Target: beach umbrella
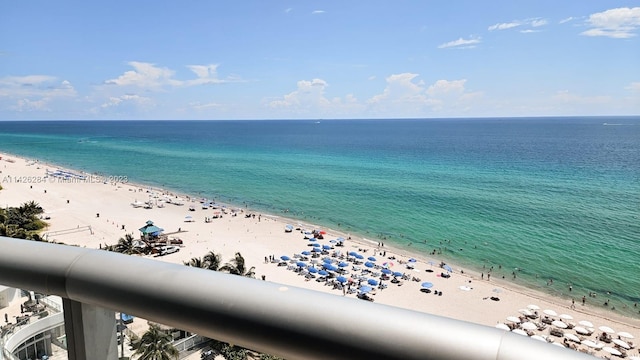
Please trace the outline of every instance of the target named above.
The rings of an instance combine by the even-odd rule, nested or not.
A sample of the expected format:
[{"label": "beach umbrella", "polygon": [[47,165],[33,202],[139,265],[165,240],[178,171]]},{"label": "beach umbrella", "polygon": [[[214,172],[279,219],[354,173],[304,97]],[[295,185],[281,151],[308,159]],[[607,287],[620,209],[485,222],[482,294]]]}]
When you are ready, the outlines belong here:
[{"label": "beach umbrella", "polygon": [[593,328],[594,326],[590,321],[582,320],[584,321],[579,321],[579,324],[585,326],[589,328]]},{"label": "beach umbrella", "polygon": [[310,245],[314,247],[315,248],[319,248],[317,249],[321,248],[321,245],[319,243],[313,243]]},{"label": "beach umbrella", "polygon": [[514,316],[509,316],[505,319],[507,320],[514,323],[520,323],[521,321],[518,317]]},{"label": "beach umbrella", "polygon": [[506,324],[502,323],[498,323],[495,327],[499,329],[509,331],[511,330]]},{"label": "beach umbrella", "polygon": [[570,320],[574,319],[573,318],[573,316],[566,314],[561,314],[559,317],[563,319]]},{"label": "beach umbrella", "polygon": [[311,242],[315,242],[318,240],[315,238],[309,238],[308,241]]},{"label": "beach umbrella", "polygon": [[319,271],[314,267],[309,267],[308,269],[309,273],[316,273]]},{"label": "beach umbrella", "polygon": [[420,285],[424,288],[429,288],[433,287],[433,284],[430,282],[424,282]]},{"label": "beach umbrella", "polygon": [[381,271],[382,273],[387,275],[392,274],[392,271],[386,268],[383,268]]},{"label": "beach umbrella", "polygon": [[544,342],[547,342],[547,339],[539,335],[534,335],[530,337],[532,338],[530,339],[533,339]]},{"label": "beach umbrella", "polygon": [[611,328],[607,326],[600,326],[599,329],[600,330],[606,333],[615,333],[615,331]]},{"label": "beach umbrella", "polygon": [[414,263],[418,261],[414,258],[410,258],[408,261],[412,263]]},{"label": "beach umbrella", "polygon": [[368,286],[364,285],[366,286],[361,286],[359,289],[359,291],[363,293],[367,293],[373,290],[372,289],[370,286]]},{"label": "beach umbrella", "polygon": [[295,264],[299,267],[306,267],[307,265],[307,264],[301,261],[299,261]]},{"label": "beach umbrella", "polygon": [[576,333],[583,335],[588,335],[592,333],[593,332],[586,329],[585,328],[580,326],[577,326],[572,329],[575,331],[576,331]]},{"label": "beach umbrella", "polygon": [[519,309],[521,310],[517,310],[521,313],[526,316],[532,316],[533,314],[530,310],[526,309]]},{"label": "beach umbrella", "polygon": [[618,350],[617,349],[610,347],[606,346],[602,348],[602,350],[608,352],[613,355],[617,356],[621,356],[623,354]]},{"label": "beach umbrella", "polygon": [[357,254],[358,256],[358,253],[354,251],[352,251],[347,254],[350,256],[354,256],[354,258]]},{"label": "beach umbrella", "polygon": [[557,316],[558,314],[553,310],[548,309],[543,311],[544,313],[550,316]]},{"label": "beach umbrella", "polygon": [[331,246],[329,245],[322,245],[322,249],[326,250],[330,250],[331,248]]},{"label": "beach umbrella", "polygon": [[325,264],[325,269],[329,270],[330,271],[334,271],[338,270],[338,267],[334,266],[336,265],[330,264]]},{"label": "beach umbrella", "polygon": [[326,257],[322,259],[324,263],[332,263],[332,259],[328,257]]},{"label": "beach umbrella", "polygon": [[375,257],[371,256],[367,258],[369,261],[377,261],[377,259]]},{"label": "beach umbrella", "polygon": [[531,310],[539,310],[540,308],[539,306],[531,304],[532,305],[528,305],[527,308]]},{"label": "beach umbrella", "polygon": [[560,328],[565,329],[569,326],[567,324],[561,321],[557,320],[556,320],[552,322],[552,325],[557,327]]},{"label": "beach umbrella", "polygon": [[362,260],[360,259],[364,259],[364,256],[360,254],[356,254],[355,256],[356,258]]},{"label": "beach umbrella", "polygon": [[465,291],[469,291],[473,289],[473,288],[466,286],[459,286],[459,289]]},{"label": "beach umbrella", "polygon": [[616,333],[621,337],[629,339],[633,339],[634,337],[634,336],[627,332],[623,332],[625,331],[621,332]]},{"label": "beach umbrella", "polygon": [[564,337],[571,341],[573,341],[579,343],[580,343],[580,339],[575,335],[571,333],[568,333],[564,334]]},{"label": "beach umbrella", "polygon": [[401,272],[394,272],[393,275],[395,277],[402,277],[403,275],[403,273]]},{"label": "beach umbrella", "polygon": [[582,344],[589,347],[594,348],[596,348],[598,345],[594,342],[591,340],[585,340],[580,343]]},{"label": "beach umbrella", "polygon": [[613,338],[612,342],[621,347],[628,350],[631,348],[629,344],[626,342],[620,339],[616,339],[618,338],[614,339]]},{"label": "beach umbrella", "polygon": [[371,278],[372,279],[368,279],[368,284],[373,286],[377,286],[379,282],[378,281],[378,280]]},{"label": "beach umbrella", "polygon": [[364,265],[369,268],[371,268],[375,267],[375,264],[371,262],[366,262]]},{"label": "beach umbrella", "polygon": [[339,282],[341,283],[345,283],[349,280],[345,277],[343,276],[339,276],[335,279]]},{"label": "beach umbrella", "polygon": [[449,272],[453,272],[453,270],[450,266],[445,264],[443,267],[443,269],[444,269]]},{"label": "beach umbrella", "polygon": [[312,250],[312,252],[321,252],[323,251],[319,248],[318,247],[314,247]]},{"label": "beach umbrella", "polygon": [[538,329],[537,325],[531,322],[525,322],[520,325],[521,327],[522,328],[526,330],[536,330]]},{"label": "beach umbrella", "polygon": [[327,276],[329,273],[328,272],[324,270],[320,270],[319,272],[318,270],[318,274],[322,276]]},{"label": "beach umbrella", "polygon": [[392,262],[384,262],[383,265],[383,267],[390,268],[388,267],[393,267],[395,264]]},{"label": "beach umbrella", "polygon": [[290,257],[285,255],[284,255],[280,257],[281,259],[281,260],[285,261],[289,261],[290,259]]},{"label": "beach umbrella", "polygon": [[336,244],[337,242],[337,240],[330,240],[329,242],[333,244]]},{"label": "beach umbrella", "polygon": [[529,336],[528,335],[524,330],[520,329],[515,329],[511,331],[513,332],[511,333],[514,333],[525,336]]},{"label": "beach umbrella", "polygon": [[341,268],[344,268],[349,266],[350,264],[346,262],[341,262],[337,265]]},{"label": "beach umbrella", "polygon": [[308,256],[312,254],[308,251],[302,251],[301,254],[304,255]]}]

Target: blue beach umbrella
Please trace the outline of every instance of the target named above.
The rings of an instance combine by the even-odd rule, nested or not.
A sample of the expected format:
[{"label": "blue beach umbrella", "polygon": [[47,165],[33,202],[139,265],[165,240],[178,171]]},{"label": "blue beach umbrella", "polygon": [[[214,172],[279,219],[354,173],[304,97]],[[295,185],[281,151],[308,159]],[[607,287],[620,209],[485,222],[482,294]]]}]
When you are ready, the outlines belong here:
[{"label": "blue beach umbrella", "polygon": [[289,257],[285,255],[284,255],[280,257],[282,259],[280,260],[286,261],[290,260],[290,257]]},{"label": "blue beach umbrella", "polygon": [[373,290],[372,289],[370,286],[368,286],[364,285],[366,286],[361,286],[359,289],[359,291],[363,293],[367,293]]},{"label": "blue beach umbrella", "polygon": [[333,244],[336,244],[337,242],[337,240],[330,240],[329,242]]},{"label": "blue beach umbrella", "polygon": [[326,269],[330,271],[335,271],[339,269],[335,266],[336,265],[331,264],[327,264],[325,267]]},{"label": "blue beach umbrella", "polygon": [[324,263],[332,263],[332,259],[327,257],[326,256],[323,260]]},{"label": "blue beach umbrella", "polygon": [[309,273],[316,273],[319,271],[314,267],[309,267],[308,269]]},{"label": "blue beach umbrella", "polygon": [[368,279],[368,284],[372,285],[373,286],[377,286],[379,282],[375,279]]},{"label": "blue beach umbrella", "polygon": [[428,288],[426,289],[433,287],[433,284],[430,282],[424,282],[421,284],[423,288]]},{"label": "blue beach umbrella", "polygon": [[319,272],[318,270],[318,274],[322,276],[327,276],[329,273],[328,272],[324,270],[320,270]]},{"label": "blue beach umbrella", "polygon": [[394,272],[393,275],[395,277],[399,277],[403,276],[403,273],[401,272]]},{"label": "blue beach umbrella", "polygon": [[343,276],[339,276],[335,279],[339,282],[341,283],[345,283],[349,280],[345,277]]},{"label": "blue beach umbrella", "polygon": [[299,261],[295,264],[299,267],[306,267],[307,265],[307,264],[301,261]]},{"label": "blue beach umbrella", "polygon": [[336,240],[339,242],[343,242],[345,239],[342,237],[338,237]]},{"label": "blue beach umbrella", "polygon": [[392,274],[392,271],[388,269],[384,268],[386,269],[382,269],[381,272],[384,274],[388,274],[386,275]]},{"label": "blue beach umbrella", "polygon": [[364,265],[369,268],[373,268],[375,265],[374,263],[370,262],[366,262]]},{"label": "blue beach umbrella", "polygon": [[372,261],[377,261],[377,259],[375,257],[371,256],[367,258],[369,259],[367,260]]},{"label": "blue beach umbrella", "polygon": [[302,251],[301,254],[304,255],[308,256],[311,255],[311,252],[307,251]]},{"label": "blue beach umbrella", "polygon": [[312,252],[321,252],[323,251],[319,248],[318,247],[314,247],[312,250]]},{"label": "blue beach umbrella", "polygon": [[312,243],[312,246],[315,248],[321,248],[321,245],[318,243]]},{"label": "blue beach umbrella", "polygon": [[364,259],[364,256],[360,254],[356,254],[355,257],[358,259]]},{"label": "blue beach umbrella", "polygon": [[446,271],[451,272],[453,272],[452,268],[448,265],[445,264],[443,267]]},{"label": "blue beach umbrella", "polygon": [[311,238],[307,240],[310,242],[315,242],[318,240],[315,238]]},{"label": "blue beach umbrella", "polygon": [[342,261],[344,262],[341,262],[337,265],[342,268],[350,266],[349,265],[349,263]]},{"label": "blue beach umbrella", "polygon": [[326,250],[330,250],[331,248],[331,246],[329,245],[322,245],[322,249]]},{"label": "blue beach umbrella", "polygon": [[409,259],[408,261],[413,263],[417,262],[417,260],[413,258]]},{"label": "blue beach umbrella", "polygon": [[354,256],[354,257],[358,255],[358,253],[354,251],[352,251],[347,254],[350,256]]}]

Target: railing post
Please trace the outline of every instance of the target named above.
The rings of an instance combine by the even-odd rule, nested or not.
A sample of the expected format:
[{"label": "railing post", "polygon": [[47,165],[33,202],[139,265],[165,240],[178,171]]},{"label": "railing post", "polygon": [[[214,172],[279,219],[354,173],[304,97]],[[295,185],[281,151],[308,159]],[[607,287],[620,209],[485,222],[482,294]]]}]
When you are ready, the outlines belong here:
[{"label": "railing post", "polygon": [[68,355],[68,360],[91,360],[95,359],[118,360],[116,340],[116,328],[115,315],[114,311],[99,307],[63,298],[64,316]]}]

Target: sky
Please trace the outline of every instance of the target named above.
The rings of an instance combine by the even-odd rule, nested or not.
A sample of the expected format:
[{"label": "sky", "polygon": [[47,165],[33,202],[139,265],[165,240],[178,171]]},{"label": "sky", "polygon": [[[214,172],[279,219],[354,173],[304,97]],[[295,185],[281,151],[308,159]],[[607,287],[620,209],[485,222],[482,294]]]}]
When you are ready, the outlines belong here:
[{"label": "sky", "polygon": [[419,0],[389,1],[299,1],[271,0],[205,1],[125,0],[97,1],[0,1],[0,120],[151,119],[329,119],[640,115],[640,1],[566,0],[441,1]]}]

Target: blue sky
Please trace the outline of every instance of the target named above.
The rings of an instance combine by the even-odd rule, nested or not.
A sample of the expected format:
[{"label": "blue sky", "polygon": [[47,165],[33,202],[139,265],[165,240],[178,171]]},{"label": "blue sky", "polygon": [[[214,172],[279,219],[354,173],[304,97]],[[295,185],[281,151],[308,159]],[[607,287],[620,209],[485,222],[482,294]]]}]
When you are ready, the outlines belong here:
[{"label": "blue sky", "polygon": [[0,5],[0,119],[267,119],[398,118],[585,115],[640,115],[640,7],[638,1],[532,1],[434,1],[420,0],[392,1],[174,1],[33,1],[3,1]]}]

